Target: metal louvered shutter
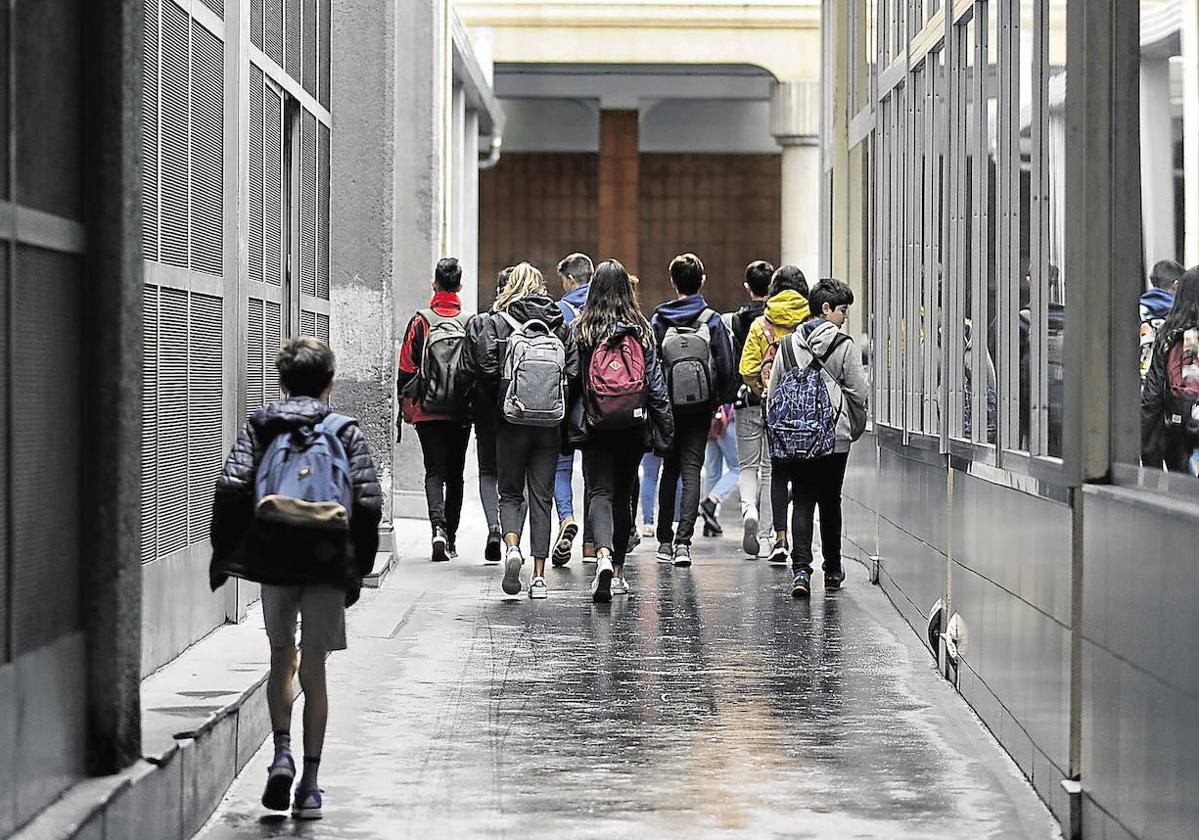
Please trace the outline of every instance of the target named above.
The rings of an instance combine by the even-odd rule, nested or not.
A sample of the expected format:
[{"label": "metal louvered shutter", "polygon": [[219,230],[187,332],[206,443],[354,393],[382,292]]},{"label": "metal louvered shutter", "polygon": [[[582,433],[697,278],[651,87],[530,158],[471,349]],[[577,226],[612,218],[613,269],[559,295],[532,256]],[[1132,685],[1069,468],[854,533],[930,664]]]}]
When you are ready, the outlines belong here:
[{"label": "metal louvered shutter", "polygon": [[256,47],[261,50],[263,49],[263,0],[250,0],[250,31],[251,43]]},{"label": "metal louvered shutter", "polygon": [[316,313],[308,310],[301,310],[300,317],[300,335],[312,337],[316,337]]},{"label": "metal louvered shutter", "polygon": [[303,41],[302,45],[303,59],[303,76],[302,83],[305,90],[316,99],[318,94],[317,71],[318,47],[317,28],[317,0],[303,0]]},{"label": "metal louvered shutter", "polygon": [[315,337],[327,343],[330,343],[330,321],[329,316],[317,312],[315,320]]},{"label": "metal louvered shutter", "polygon": [[[0,517],[0,664],[9,660],[9,611],[10,606],[9,575],[13,560],[9,553],[9,532],[8,517]],[[9,343],[9,314],[7,310],[7,294],[0,303],[0,362],[5,370],[10,370]],[[0,239],[0,288],[9,289],[9,244]],[[6,417],[0,417],[0,463],[9,464],[8,441],[8,425]],[[10,510],[9,480],[0,482],[0,510]],[[7,40],[0,47],[0,62],[7,62]],[[6,36],[4,21],[0,21],[0,37]],[[0,180],[0,189],[5,185]],[[0,153],[4,147],[0,145]]]},{"label": "metal louvered shutter", "polygon": [[160,257],[162,262],[181,268],[189,268],[190,210],[189,147],[190,29],[188,17],[175,2],[166,2],[162,5],[161,94],[161,200]]},{"label": "metal louvered shutter", "polygon": [[264,175],[263,140],[263,91],[264,79],[262,71],[252,64],[250,68],[249,99],[250,112],[248,133],[249,181],[249,224],[248,273],[251,280],[264,281],[263,179]]},{"label": "metal louvered shutter", "polygon": [[186,547],[188,543],[188,351],[188,292],[169,288],[160,288],[159,338],[158,439],[158,556]]},{"label": "metal louvered shutter", "polygon": [[329,225],[330,221],[330,129],[322,123],[318,129],[318,169],[317,173],[318,211],[316,239],[316,297],[328,301],[330,293],[329,281],[330,275],[329,247],[330,237]]},{"label": "metal louvered shutter", "polygon": [[264,52],[278,65],[282,67],[284,62],[283,53],[284,26],[283,19],[283,0],[264,0]]},{"label": "metal louvered shutter", "polygon": [[192,268],[216,275],[223,275],[223,80],[224,44],[198,23],[192,23],[192,31],[192,160]]},{"label": "metal louvered shutter", "polygon": [[223,19],[224,9],[224,0],[201,0],[201,2],[211,10],[219,17]]},{"label": "metal louvered shutter", "polygon": [[142,136],[143,168],[142,173],[143,229],[142,243],[144,259],[155,261],[159,259],[159,87],[160,83],[159,62],[159,0],[146,0],[143,48],[144,71],[143,76],[143,119],[141,128]]},{"label": "metal louvered shutter", "polygon": [[141,559],[143,563],[152,561],[157,555],[156,539],[157,527],[157,479],[158,409],[157,404],[158,384],[157,380],[159,336],[158,325],[158,305],[159,291],[156,286],[144,285],[143,290],[143,358],[141,488]]},{"label": "metal louvered shutter", "polygon": [[260,299],[250,298],[248,302],[246,344],[246,363],[245,400],[247,415],[251,415],[266,402],[264,386],[265,380],[264,355],[264,301]]},{"label": "metal louvered shutter", "polygon": [[284,0],[284,66],[285,72],[295,80],[300,82],[302,74],[302,55],[301,0]]},{"label": "metal louvered shutter", "polygon": [[317,207],[316,184],[316,135],[317,121],[314,115],[304,110],[301,117],[300,204],[299,210],[300,218],[300,293],[316,297],[316,225]]},{"label": "metal louvered shutter", "polygon": [[283,257],[283,227],[286,221],[283,217],[283,101],[269,84],[264,91],[264,128],[263,151],[264,165],[263,188],[264,223],[264,280],[275,286],[281,286],[285,264]]},{"label": "metal louvered shutter", "polygon": [[264,301],[264,401],[269,401],[276,398],[279,393],[277,386],[277,378],[275,374],[275,358],[283,340],[280,304],[269,301]]},{"label": "metal louvered shutter", "polygon": [[188,401],[188,435],[189,519],[188,523],[189,545],[207,540],[214,486],[222,465],[223,445],[223,356],[222,349],[223,299],[216,297],[193,293],[190,299]]},{"label": "metal louvered shutter", "polygon": [[318,21],[319,41],[318,73],[319,79],[319,101],[327,110],[330,106],[331,66],[331,0],[321,0],[320,7],[320,16]]}]

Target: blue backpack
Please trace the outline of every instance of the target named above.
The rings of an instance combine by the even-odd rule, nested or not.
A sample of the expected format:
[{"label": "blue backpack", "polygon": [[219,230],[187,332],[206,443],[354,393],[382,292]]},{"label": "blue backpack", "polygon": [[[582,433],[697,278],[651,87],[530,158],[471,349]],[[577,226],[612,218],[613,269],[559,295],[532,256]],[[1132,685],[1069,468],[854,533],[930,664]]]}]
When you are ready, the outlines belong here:
[{"label": "blue backpack", "polygon": [[259,467],[255,484],[255,516],[258,520],[292,527],[341,530],[348,529],[353,495],[350,463],[338,434],[345,426],[356,421],[351,418],[331,413],[314,426],[300,428],[278,434],[268,446]]},{"label": "blue backpack", "polygon": [[812,362],[801,367],[796,358],[792,339],[781,342],[782,371],[779,381],[769,395],[767,406],[767,425],[772,458],[789,462],[812,460],[834,454],[836,441],[836,425],[843,407],[834,406],[822,374],[826,361],[847,337],[842,335],[834,339],[828,351],[821,357],[812,354]]}]

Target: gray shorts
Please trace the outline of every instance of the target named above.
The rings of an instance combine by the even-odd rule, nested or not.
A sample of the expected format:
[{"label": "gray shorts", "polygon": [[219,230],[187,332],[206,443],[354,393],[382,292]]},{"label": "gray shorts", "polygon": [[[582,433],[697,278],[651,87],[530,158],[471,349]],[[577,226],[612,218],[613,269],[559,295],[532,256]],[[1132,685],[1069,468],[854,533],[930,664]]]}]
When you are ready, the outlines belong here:
[{"label": "gray shorts", "polygon": [[300,620],[302,631],[300,646],[301,650],[323,653],[346,649],[345,624],[345,593],[341,588],[325,585],[276,586],[264,584],[261,588],[263,614],[267,636],[272,648],[294,648],[296,644],[297,615]]}]

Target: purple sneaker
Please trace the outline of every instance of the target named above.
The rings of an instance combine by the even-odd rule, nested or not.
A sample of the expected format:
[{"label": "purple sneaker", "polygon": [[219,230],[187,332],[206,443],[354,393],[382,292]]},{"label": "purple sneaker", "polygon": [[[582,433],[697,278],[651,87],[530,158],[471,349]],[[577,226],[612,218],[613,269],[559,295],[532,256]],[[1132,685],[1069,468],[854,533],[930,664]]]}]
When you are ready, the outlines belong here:
[{"label": "purple sneaker", "polygon": [[291,791],[291,787],[295,777],[295,768],[294,761],[290,753],[281,752],[276,754],[272,763],[268,768],[268,777],[261,802],[265,808],[276,811],[287,811]]},{"label": "purple sneaker", "polygon": [[292,809],[293,818],[304,820],[317,820],[322,818],[322,790],[316,789],[304,790],[297,788]]}]

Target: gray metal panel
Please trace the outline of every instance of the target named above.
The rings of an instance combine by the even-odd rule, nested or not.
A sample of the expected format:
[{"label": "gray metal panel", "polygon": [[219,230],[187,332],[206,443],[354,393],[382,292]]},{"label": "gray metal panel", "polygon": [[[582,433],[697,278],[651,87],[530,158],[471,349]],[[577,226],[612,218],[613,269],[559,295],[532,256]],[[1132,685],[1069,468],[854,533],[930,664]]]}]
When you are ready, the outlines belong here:
[{"label": "gray metal panel", "polygon": [[284,36],[283,13],[283,0],[264,0],[264,51],[278,66],[283,67],[283,40]]},{"label": "gray metal panel", "polygon": [[15,4],[13,41],[15,45],[14,65],[21,72],[13,109],[19,117],[14,127],[16,164],[20,177],[15,185],[15,199],[17,203],[69,218],[79,218],[82,204],[79,144],[81,140],[80,109],[65,104],[80,101],[80,55],[79,4],[70,0],[41,0],[43,2]]},{"label": "gray metal panel", "polygon": [[264,278],[264,231],[263,198],[264,162],[263,151],[263,125],[264,75],[261,69],[251,63],[249,70],[249,111],[248,144],[249,189],[248,202],[249,245],[248,254],[249,278],[261,282]]},{"label": "gray metal panel", "polygon": [[303,19],[302,23],[303,37],[303,76],[302,81],[304,89],[315,98],[319,96],[318,83],[318,37],[317,14],[317,0],[303,0]]},{"label": "gray metal panel", "polygon": [[158,409],[159,289],[152,285],[145,285],[143,289],[143,376],[142,399],[141,509],[141,559],[144,564],[157,557],[158,429]]},{"label": "gray metal panel", "polygon": [[263,342],[264,316],[264,301],[250,297],[247,308],[246,357],[246,368],[244,384],[246,412],[251,414],[264,404],[264,346]]},{"label": "gray metal panel", "polygon": [[330,129],[321,123],[318,127],[317,162],[317,207],[316,250],[316,297],[328,301],[330,294],[329,267],[330,179]]},{"label": "gray metal panel", "polygon": [[284,0],[283,4],[284,12],[284,60],[283,65],[286,73],[299,83],[302,76],[302,40],[301,17],[301,0]]},{"label": "gray metal panel", "polygon": [[[8,583],[10,570],[8,522],[8,515],[0,515],[0,664],[11,661],[9,632],[10,610]],[[7,372],[9,368],[8,350],[9,346],[7,305],[9,298],[8,276],[10,245],[0,240],[0,369]],[[7,412],[0,412],[0,464],[8,464]],[[0,512],[7,512],[9,508],[9,481],[0,481]],[[0,805],[0,832],[3,832],[4,822]],[[0,735],[0,744],[4,736]]]},{"label": "gray metal panel", "polygon": [[211,592],[208,585],[209,545],[201,543],[160,557],[142,567],[142,652],[141,671],[144,677],[173,659],[189,646],[225,622],[225,590]]},{"label": "gray metal panel", "polygon": [[160,193],[161,226],[160,231],[161,261],[182,268],[189,267],[190,209],[190,178],[188,156],[190,141],[190,102],[189,83],[190,25],[186,14],[175,2],[165,2],[162,6],[161,98]]},{"label": "gray metal panel", "polygon": [[319,54],[318,68],[319,80],[319,101],[326,109],[330,109],[331,65],[331,0],[320,0],[320,17],[318,23],[319,34],[318,38]]},{"label": "gray metal panel", "polygon": [[211,10],[219,17],[223,18],[224,14],[224,0],[201,0],[201,2]]},{"label": "gray metal panel", "polygon": [[225,214],[223,207],[223,166],[224,132],[223,110],[224,44],[205,28],[192,22],[191,178],[191,267],[219,277],[223,274],[223,227]]},{"label": "gray metal panel", "polygon": [[890,579],[921,614],[926,614],[933,603],[944,596],[946,574],[945,525],[946,469],[903,457],[883,446],[880,452],[879,513],[881,518],[879,530],[879,551],[884,568]]},{"label": "gray metal panel", "polygon": [[259,49],[263,49],[263,0],[250,0],[250,33],[251,43]]},{"label": "gray metal panel", "polygon": [[146,0],[145,12],[143,55],[142,171],[143,233],[142,239],[144,259],[155,261],[159,260],[159,169],[159,88],[161,80],[159,66],[159,14],[160,0]]},{"label": "gray metal panel", "polygon": [[11,482],[20,492],[12,497],[12,559],[14,630],[13,649],[15,656],[37,648],[80,628],[79,475],[82,406],[80,398],[80,268],[75,257],[18,246],[17,251],[13,321],[15,329],[10,377],[12,381]]},{"label": "gray metal panel", "polygon": [[283,258],[283,232],[285,224],[283,200],[283,103],[280,95],[269,84],[264,91],[263,168],[264,246],[264,279],[274,286],[281,286],[285,262]]},{"label": "gray metal panel", "polygon": [[192,293],[190,300],[188,379],[188,497],[189,505],[188,526],[189,544],[208,543],[213,490],[222,465],[224,453],[223,436],[223,302],[221,298]]},{"label": "gray metal panel", "polygon": [[301,135],[299,146],[300,158],[300,202],[299,206],[300,222],[300,258],[299,288],[302,295],[317,296],[316,262],[317,214],[317,117],[303,109],[300,123]]},{"label": "gray metal panel", "polygon": [[158,485],[158,535],[157,552],[160,556],[184,548],[188,541],[187,525],[188,503],[188,323],[188,292],[163,287],[160,291],[159,340],[158,439],[157,479]]},{"label": "gray metal panel", "polygon": [[[9,86],[3,83],[0,87],[0,200],[9,199]],[[11,78],[9,46],[9,30],[10,16],[6,6],[4,11],[0,14],[0,68],[5,78]],[[3,831],[3,818],[0,816],[0,831]]]}]

